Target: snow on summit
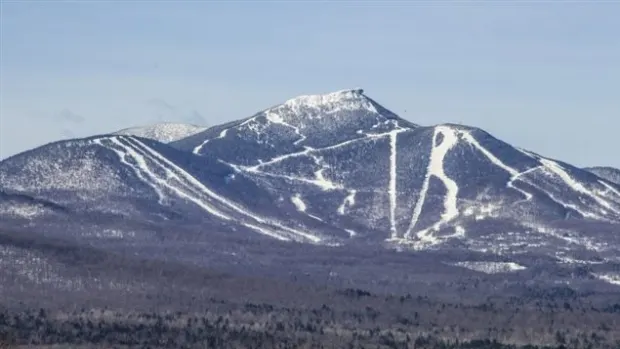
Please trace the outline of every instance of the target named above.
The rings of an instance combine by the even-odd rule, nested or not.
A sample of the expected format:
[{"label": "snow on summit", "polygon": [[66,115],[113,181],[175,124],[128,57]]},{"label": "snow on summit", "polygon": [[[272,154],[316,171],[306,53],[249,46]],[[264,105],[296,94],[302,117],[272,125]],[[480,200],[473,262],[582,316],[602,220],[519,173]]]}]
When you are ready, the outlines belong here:
[{"label": "snow on summit", "polygon": [[129,128],[118,131],[112,134],[119,135],[128,135],[151,139],[164,143],[169,143],[195,134],[203,131],[207,129],[207,127],[199,126],[191,124],[175,123],[160,123],[149,125]]},{"label": "snow on summit", "polygon": [[326,109],[332,108],[333,111],[349,109],[349,110],[362,109],[366,109],[374,112],[378,112],[374,107],[372,101],[365,96],[363,89],[348,89],[325,94],[308,95],[304,95],[293,98],[286,101],[278,107],[287,107],[296,110],[303,108]]}]

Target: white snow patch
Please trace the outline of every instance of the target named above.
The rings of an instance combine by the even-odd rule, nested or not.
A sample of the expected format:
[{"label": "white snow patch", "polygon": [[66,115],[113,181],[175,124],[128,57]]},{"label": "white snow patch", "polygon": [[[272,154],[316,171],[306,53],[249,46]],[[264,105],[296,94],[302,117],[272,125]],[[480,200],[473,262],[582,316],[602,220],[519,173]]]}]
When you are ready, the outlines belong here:
[{"label": "white snow patch", "polygon": [[350,229],[344,229],[348,234],[349,232],[349,237],[353,237],[357,235],[358,234],[354,231]]},{"label": "white snow patch", "polygon": [[610,284],[620,286],[620,273],[592,273],[592,275],[600,280],[601,280]]},{"label": "white snow patch", "polygon": [[505,273],[519,271],[527,268],[514,262],[498,262],[476,261],[465,261],[463,262],[459,262],[452,264],[452,265],[466,268],[472,270],[488,274]]},{"label": "white snow patch", "polygon": [[0,205],[0,214],[4,214],[8,215],[17,216],[24,218],[29,219],[42,215],[46,213],[46,209],[40,205],[23,203],[8,203]]},{"label": "white snow patch", "polygon": [[342,187],[342,186],[329,180],[324,177],[323,173],[325,169],[323,168],[318,170],[315,173],[315,177],[314,183],[325,191],[339,189],[343,188]]},{"label": "white snow patch", "polygon": [[291,197],[291,199],[292,203],[296,206],[297,210],[301,212],[305,212],[307,208],[307,207],[304,202],[301,198],[300,194],[295,194],[295,195]]},{"label": "white snow patch", "polygon": [[355,205],[355,198],[357,191],[355,190],[349,190],[348,194],[343,201],[343,203],[339,206],[338,210],[338,214],[343,215],[345,214],[345,210]]},{"label": "white snow patch", "polygon": [[577,259],[571,257],[566,255],[564,252],[560,252],[555,254],[555,258],[561,263],[565,264],[569,264],[590,265],[603,264],[606,262],[604,261],[593,261]]}]

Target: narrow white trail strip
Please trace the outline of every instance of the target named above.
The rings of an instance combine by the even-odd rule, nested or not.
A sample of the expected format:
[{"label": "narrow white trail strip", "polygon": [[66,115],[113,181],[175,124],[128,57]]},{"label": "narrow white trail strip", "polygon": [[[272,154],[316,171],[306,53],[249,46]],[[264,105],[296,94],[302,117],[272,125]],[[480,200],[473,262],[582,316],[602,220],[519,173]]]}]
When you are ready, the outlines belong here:
[{"label": "narrow white trail strip", "polygon": [[486,156],[492,163],[501,168],[510,174],[511,178],[507,184],[507,186],[519,192],[524,195],[526,201],[530,201],[533,196],[532,194],[515,186],[514,183],[518,178],[528,171],[520,172],[509,166],[505,164],[499,159],[480,144],[470,133],[466,132],[460,132],[463,138]]},{"label": "narrow white trail strip", "polygon": [[[124,143],[116,137],[110,139],[113,143],[123,149],[124,152],[135,160],[141,170],[151,178],[151,181],[147,181],[146,183],[150,183],[154,182],[162,187],[166,188],[175,193],[179,196],[188,200],[194,203],[209,213],[224,220],[230,220],[231,218],[205,201],[201,200],[194,195],[188,193],[182,189],[170,184],[171,183],[170,178],[178,178],[175,174],[163,167],[167,175],[166,178],[162,178],[148,168],[144,155],[139,153],[144,151],[138,147],[132,146],[128,139],[121,138],[122,140],[127,141],[128,145]],[[137,139],[136,142],[141,144]]]},{"label": "narrow white trail strip", "polygon": [[[250,212],[233,202],[219,195],[208,188],[195,178],[184,170],[168,160],[136,139],[127,139],[128,143],[133,143],[134,145],[150,155],[152,159],[158,161],[163,167],[168,169],[180,180],[184,181],[189,187],[189,185],[209,198],[228,207],[234,211],[259,223],[279,228],[299,238],[305,239],[316,243],[321,241],[320,237],[301,231],[287,227],[277,222],[265,219]],[[242,221],[242,224],[248,226],[247,223]]]},{"label": "narrow white trail strip", "polygon": [[[420,192],[419,197],[414,209],[410,224],[404,236],[409,240],[419,219],[429,187],[431,176],[435,176],[442,181],[446,188],[447,192],[444,199],[444,211],[440,221],[436,225],[446,222],[458,216],[457,197],[459,188],[457,184],[444,173],[444,159],[448,151],[457,144],[458,140],[457,134],[455,130],[447,126],[436,126],[433,138],[433,143],[426,175]],[[437,144],[439,135],[443,137],[439,145]]]},{"label": "narrow white trail strip", "polygon": [[610,191],[620,198],[620,191],[619,191],[609,184],[603,181],[599,180],[599,184],[600,183],[604,186]]},{"label": "narrow white trail strip", "polygon": [[270,110],[268,110],[264,112],[266,117],[268,121],[274,124],[279,124],[289,128],[293,129],[295,133],[299,136],[299,139],[294,142],[295,143],[292,144],[297,145],[305,140],[307,137],[301,133],[299,127],[297,127],[285,122],[283,118],[278,114]]},{"label": "narrow white trail strip", "polygon": [[[134,157],[130,152],[124,153],[120,151],[113,147],[103,145],[101,139],[94,139],[93,142],[107,149],[114,151],[120,159],[121,162],[128,167],[131,168],[138,178],[144,183],[152,188],[156,193],[158,197],[158,203],[163,204],[166,195],[163,192],[158,186],[153,184],[153,182],[155,179],[149,171],[147,166],[142,157],[135,155]],[[124,150],[127,149],[115,138],[111,138],[112,143]],[[127,155],[131,156],[136,162],[138,167],[134,164],[130,163],[125,159]],[[146,172],[144,169],[147,168]]]},{"label": "narrow white trail strip", "polygon": [[396,238],[398,237],[396,222],[397,189],[397,140],[398,130],[394,130],[389,133],[390,143],[390,171],[389,186],[388,193],[389,191],[390,209],[390,219],[391,237]]},{"label": "narrow white trail strip", "polygon": [[573,190],[580,193],[590,197],[600,205],[611,211],[618,212],[610,203],[603,199],[598,196],[591,191],[586,188],[580,183],[574,180],[557,162],[547,159],[543,158],[539,158],[539,160],[546,168],[559,177]]},{"label": "narrow white trail strip", "polygon": [[[193,149],[193,153],[198,155],[203,147],[209,142],[211,141],[211,139],[208,139],[204,141],[204,142]],[[221,139],[225,137],[229,129],[226,129],[222,130],[218,136],[219,137],[214,138],[213,140],[217,139]]]}]

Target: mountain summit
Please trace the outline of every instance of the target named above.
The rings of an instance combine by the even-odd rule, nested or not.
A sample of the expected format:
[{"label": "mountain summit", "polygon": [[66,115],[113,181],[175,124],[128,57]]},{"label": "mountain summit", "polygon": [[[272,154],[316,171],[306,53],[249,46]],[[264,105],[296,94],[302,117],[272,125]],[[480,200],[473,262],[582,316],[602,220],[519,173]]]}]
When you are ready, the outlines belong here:
[{"label": "mountain summit", "polygon": [[[175,147],[202,155],[207,148],[218,153],[227,153],[222,159],[235,163],[254,164],[287,154],[311,148],[322,148],[333,144],[363,137],[367,134],[375,134],[389,132],[399,128],[416,128],[416,125],[402,119],[363,94],[363,89],[345,90],[322,95],[307,95],[290,99],[281,104],[264,110],[249,118],[215,127],[175,143]],[[226,150],[231,148],[237,149],[235,153]]]}]

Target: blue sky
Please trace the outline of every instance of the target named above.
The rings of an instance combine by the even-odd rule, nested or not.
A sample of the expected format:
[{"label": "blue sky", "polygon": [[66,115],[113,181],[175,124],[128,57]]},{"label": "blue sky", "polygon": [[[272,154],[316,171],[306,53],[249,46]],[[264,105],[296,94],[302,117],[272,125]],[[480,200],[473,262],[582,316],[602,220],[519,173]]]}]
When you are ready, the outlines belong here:
[{"label": "blue sky", "polygon": [[620,2],[477,2],[463,3],[434,1],[414,2],[205,2],[140,1],[126,2],[3,2],[1,23],[0,158],[55,140],[110,132],[127,127],[161,121],[215,124],[244,117],[294,96],[363,87],[369,96],[408,120],[425,125],[452,122],[477,126],[510,143],[581,166],[606,165],[620,167],[620,20]]}]

